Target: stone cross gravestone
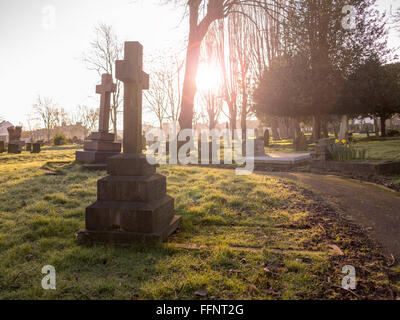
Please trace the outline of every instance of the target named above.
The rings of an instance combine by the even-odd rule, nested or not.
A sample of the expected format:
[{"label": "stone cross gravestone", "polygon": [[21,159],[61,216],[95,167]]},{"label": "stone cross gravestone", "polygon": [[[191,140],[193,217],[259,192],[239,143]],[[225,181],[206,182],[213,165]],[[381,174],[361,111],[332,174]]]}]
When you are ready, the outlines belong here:
[{"label": "stone cross gravestone", "polygon": [[102,81],[101,85],[96,86],[96,93],[101,95],[100,103],[99,126],[99,132],[92,133],[88,139],[84,141],[84,151],[80,151],[76,152],[76,161],[79,162],[85,163],[84,167],[91,170],[106,170],[106,163],[107,159],[121,153],[121,144],[114,142],[115,138],[114,134],[109,133],[110,109],[110,105],[111,93],[116,92],[117,87],[113,82],[112,75],[108,74],[102,74]]},{"label": "stone cross gravestone", "polygon": [[174,215],[174,199],[166,195],[166,177],[156,174],[156,167],[148,163],[146,157],[142,153],[142,90],[149,89],[149,76],[142,70],[143,48],[139,42],[126,42],[124,60],[116,62],[116,77],[124,83],[124,129],[123,154],[107,159],[107,170],[110,175],[98,181],[98,201],[86,209],[86,229],[78,232],[77,237],[79,242],[86,243],[128,244],[142,242],[157,242],[166,240],[179,226],[182,218]]}]

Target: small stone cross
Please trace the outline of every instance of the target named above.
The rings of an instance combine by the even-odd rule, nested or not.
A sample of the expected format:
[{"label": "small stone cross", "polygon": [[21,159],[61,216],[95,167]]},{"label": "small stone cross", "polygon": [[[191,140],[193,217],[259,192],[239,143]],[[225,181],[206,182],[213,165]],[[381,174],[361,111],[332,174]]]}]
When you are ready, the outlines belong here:
[{"label": "small stone cross", "polygon": [[106,133],[110,132],[109,131],[110,107],[110,103],[111,93],[115,93],[117,89],[117,85],[113,83],[112,74],[102,74],[102,81],[101,85],[96,86],[96,93],[101,95],[100,107],[99,124],[99,132]]}]

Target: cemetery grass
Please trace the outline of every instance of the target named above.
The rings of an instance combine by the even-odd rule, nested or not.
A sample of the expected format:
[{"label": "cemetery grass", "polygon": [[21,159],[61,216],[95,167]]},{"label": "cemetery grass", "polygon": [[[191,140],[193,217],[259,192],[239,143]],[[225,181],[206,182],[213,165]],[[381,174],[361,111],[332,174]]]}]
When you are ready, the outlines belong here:
[{"label": "cemetery grass", "polygon": [[366,150],[366,160],[381,161],[400,161],[400,138],[390,138],[384,139],[365,141],[362,140],[360,141],[355,140],[354,147]]},{"label": "cemetery grass", "polygon": [[[84,209],[96,200],[96,182],[105,172],[86,172],[77,164],[73,163],[76,147],[46,148],[41,154],[0,155],[0,299],[365,299],[392,299],[400,296],[398,284],[400,267],[379,252],[379,248],[366,237],[360,229],[343,220],[335,211],[309,191],[291,182],[263,175],[235,176],[235,171],[188,167],[164,166],[157,170],[168,177],[168,193],[176,199],[176,212],[184,217],[182,228],[164,245],[122,247],[100,246],[85,247],[77,245],[74,234],[84,226]],[[352,293],[341,288],[342,267],[349,264],[356,266],[359,287]],[[46,291],[41,288],[41,267],[53,264],[57,273],[57,290]]]}]

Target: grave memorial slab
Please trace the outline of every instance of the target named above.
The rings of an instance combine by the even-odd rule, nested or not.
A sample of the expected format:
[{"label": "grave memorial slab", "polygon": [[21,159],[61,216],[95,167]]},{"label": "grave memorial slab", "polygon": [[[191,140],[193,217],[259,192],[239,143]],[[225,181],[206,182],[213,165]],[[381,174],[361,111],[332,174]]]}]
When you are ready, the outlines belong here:
[{"label": "grave memorial slab", "polygon": [[32,144],[31,153],[36,154],[40,153],[41,151],[41,143],[34,143]]},{"label": "grave memorial slab", "polygon": [[125,245],[135,243],[143,243],[165,241],[179,226],[181,222],[181,217],[175,216],[174,205],[174,199],[166,194],[166,177],[156,174],[156,167],[148,163],[146,157],[142,153],[142,90],[149,89],[149,76],[142,71],[143,48],[139,42],[126,42],[124,60],[116,62],[116,77],[124,83],[124,126],[123,153],[108,159],[107,166],[109,176],[98,181],[98,201],[86,209],[86,229],[77,233],[78,243],[100,243]]},{"label": "grave memorial slab", "polygon": [[5,151],[5,145],[4,141],[0,141],[0,153],[6,152]]},{"label": "grave memorial slab", "polygon": [[108,74],[102,74],[102,81],[101,85],[96,86],[96,93],[101,95],[100,104],[99,127],[99,131],[91,134],[88,139],[84,141],[84,151],[80,151],[76,152],[76,161],[79,162],[85,163],[84,167],[91,170],[101,170],[106,168],[106,163],[107,159],[121,153],[121,144],[114,142],[115,138],[114,134],[109,133],[110,105],[111,93],[116,92],[117,88],[112,79],[112,75]]}]

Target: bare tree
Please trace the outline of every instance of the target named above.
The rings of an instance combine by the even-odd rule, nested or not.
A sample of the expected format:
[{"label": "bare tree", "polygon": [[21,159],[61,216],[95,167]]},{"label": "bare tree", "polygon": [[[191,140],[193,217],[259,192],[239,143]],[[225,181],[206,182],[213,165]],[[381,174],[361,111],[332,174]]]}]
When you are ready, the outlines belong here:
[{"label": "bare tree", "polygon": [[161,130],[163,127],[163,122],[166,116],[166,112],[168,101],[168,97],[167,93],[165,89],[166,75],[161,71],[155,73],[153,73],[150,81],[150,89],[143,94],[147,102],[147,107],[150,112],[155,115],[158,121],[159,127]]},{"label": "bare tree", "polygon": [[186,65],[185,72],[182,95],[182,103],[181,112],[179,117],[179,121],[181,129],[192,128],[192,122],[194,111],[194,101],[197,90],[196,85],[196,80],[199,64],[201,44],[209,28],[214,21],[227,17],[229,14],[237,12],[237,10],[244,6],[252,7],[257,6],[265,6],[266,10],[271,3],[258,0],[171,0],[166,2],[183,3],[188,10],[189,20],[189,32],[186,59]]},{"label": "bare tree", "polygon": [[71,124],[71,120],[68,113],[66,112],[64,108],[56,108],[54,113],[55,121],[56,126],[61,126]]},{"label": "bare tree", "polygon": [[78,123],[80,123],[86,130],[91,131],[95,130],[98,124],[99,118],[99,109],[91,108],[87,106],[83,105],[79,105],[76,109],[76,111],[73,115],[73,122]]},{"label": "bare tree", "polygon": [[[88,69],[97,72],[99,76],[105,73],[112,74],[115,80],[115,71],[114,65],[116,60],[121,59],[123,54],[123,45],[119,40],[112,26],[100,22],[99,24],[94,30],[95,37],[90,43],[90,48],[87,52],[82,54],[81,60],[85,63]],[[121,95],[122,88],[120,80],[116,80],[117,88],[116,92],[112,94],[111,109],[111,122],[113,126],[113,130],[115,135],[115,139],[117,139],[118,127],[118,120],[119,108],[122,102]]]},{"label": "bare tree", "polygon": [[38,116],[47,132],[47,140],[50,141],[51,136],[51,132],[57,124],[57,115],[58,109],[56,104],[52,98],[38,96],[37,101],[33,106],[34,113]]},{"label": "bare tree", "polygon": [[[210,130],[215,128],[222,110],[223,104],[223,87],[222,83],[216,83],[218,87],[207,87],[200,90],[200,99],[198,100],[205,108],[201,108],[200,113],[201,115],[208,124]],[[215,23],[210,29],[206,36],[201,49],[201,58],[202,62],[216,70],[220,69],[220,57],[218,49],[218,30]]]},{"label": "bare tree", "polygon": [[150,58],[151,72],[151,80],[150,89],[144,93],[145,98],[147,102],[147,109],[157,117],[160,127],[162,126],[162,121],[167,120],[173,123],[177,123],[179,115],[181,104],[183,62],[178,52],[170,54],[160,53]]}]

